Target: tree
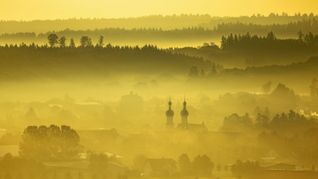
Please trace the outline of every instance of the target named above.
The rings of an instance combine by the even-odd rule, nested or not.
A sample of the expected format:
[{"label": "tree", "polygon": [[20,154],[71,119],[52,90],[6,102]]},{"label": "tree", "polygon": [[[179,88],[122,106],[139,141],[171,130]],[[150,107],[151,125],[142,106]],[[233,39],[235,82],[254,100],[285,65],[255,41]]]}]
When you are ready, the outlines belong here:
[{"label": "tree", "polygon": [[302,31],[299,31],[298,34],[298,38],[300,41],[304,41],[303,40],[304,35]]},{"label": "tree", "polygon": [[20,145],[20,155],[25,158],[30,159],[39,160],[37,161],[62,159],[64,160],[77,158],[81,148],[79,144],[79,140],[80,140],[79,136],[75,130],[68,126],[63,126],[59,127],[54,125],[48,126],[50,127],[44,126],[28,126],[24,131]]},{"label": "tree", "polygon": [[[44,167],[40,162],[37,162],[33,160],[29,160],[21,157],[12,156],[11,154],[5,154],[4,156],[0,158],[0,178],[6,179],[13,178],[24,178],[22,174],[26,172],[26,171],[29,173],[33,173],[37,172],[39,174],[43,171]],[[5,173],[10,174],[14,174],[15,176],[16,177],[8,176],[4,176]]]},{"label": "tree", "polygon": [[269,32],[267,36],[267,40],[276,40],[276,37],[274,33],[273,32]]},{"label": "tree", "polygon": [[50,33],[52,34],[49,34],[48,38],[48,42],[51,47],[54,47],[58,42],[58,36],[54,33]]},{"label": "tree", "polygon": [[221,47],[222,49],[226,49],[228,46],[227,42],[227,38],[224,36],[222,36],[221,41]]},{"label": "tree", "polygon": [[81,47],[85,48],[88,47],[92,47],[92,41],[90,37],[86,36],[82,36],[80,40]]},{"label": "tree", "polygon": [[191,172],[191,162],[189,156],[186,154],[182,154],[179,158],[178,160],[180,171],[182,175],[189,175]]},{"label": "tree", "polygon": [[311,44],[314,43],[314,36],[312,32],[310,32],[304,36],[304,40],[307,44]]},{"label": "tree", "polygon": [[100,36],[98,43],[96,46],[99,47],[103,47],[104,45],[104,36]]},{"label": "tree", "polygon": [[262,169],[259,164],[258,162],[251,161],[247,161],[243,162],[239,160],[232,166],[232,171],[235,176],[240,178],[240,177],[253,174],[258,174]]},{"label": "tree", "polygon": [[256,125],[258,125],[260,127],[267,127],[267,124],[268,126],[270,120],[268,116],[260,113],[258,113],[256,119]]},{"label": "tree", "polygon": [[213,164],[209,157],[206,155],[200,156],[202,155],[199,155],[195,157],[192,163],[193,169],[195,174],[199,176],[210,176],[214,165]]},{"label": "tree", "polygon": [[272,87],[272,82],[270,81],[262,85],[262,89],[263,93],[267,94],[271,91]]},{"label": "tree", "polygon": [[70,43],[69,47],[71,48],[75,48],[75,46],[76,48],[75,43],[73,38],[70,39]]},{"label": "tree", "polygon": [[66,46],[66,42],[65,44],[66,40],[65,36],[63,36],[58,40],[59,42],[59,44],[61,48],[65,48]]}]

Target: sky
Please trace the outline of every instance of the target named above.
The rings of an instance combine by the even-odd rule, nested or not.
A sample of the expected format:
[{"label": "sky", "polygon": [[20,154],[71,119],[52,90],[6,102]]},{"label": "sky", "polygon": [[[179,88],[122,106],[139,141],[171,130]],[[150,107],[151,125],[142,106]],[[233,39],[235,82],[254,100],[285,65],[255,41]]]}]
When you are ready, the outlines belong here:
[{"label": "sky", "polygon": [[161,15],[182,14],[209,14],[213,16],[232,16],[251,15],[259,13],[267,15],[272,12],[276,12],[278,13],[285,12],[291,14],[302,12],[318,14],[318,0],[0,0],[0,20],[23,20],[46,19],[82,18],[109,18],[132,17],[163,14]]}]

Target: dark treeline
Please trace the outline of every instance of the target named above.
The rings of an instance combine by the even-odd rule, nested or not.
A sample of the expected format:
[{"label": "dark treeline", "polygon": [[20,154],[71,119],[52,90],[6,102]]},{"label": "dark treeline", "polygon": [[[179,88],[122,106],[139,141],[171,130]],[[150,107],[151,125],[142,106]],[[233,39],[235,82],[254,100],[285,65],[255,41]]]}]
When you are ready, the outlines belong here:
[{"label": "dark treeline", "polygon": [[304,13],[305,14],[298,13],[291,15],[288,14],[284,12],[280,14],[276,13],[271,13],[268,15],[255,14],[251,16],[232,17],[228,17],[218,18],[216,17],[207,24],[210,28],[216,27],[219,24],[237,23],[252,24],[266,25],[277,24],[287,24],[293,22],[309,19],[317,17],[318,16],[313,13],[308,13],[310,14]]},{"label": "dark treeline", "polygon": [[218,24],[215,30],[216,33],[221,34],[228,34],[233,33],[244,34],[248,32],[252,34],[264,35],[268,33],[269,32],[273,32],[279,36],[282,37],[295,37],[296,34],[301,31],[305,33],[311,32],[314,33],[318,33],[318,22],[317,18],[307,18],[309,19],[305,19],[298,21],[291,22],[287,24],[271,24],[265,25],[250,23],[248,24],[239,22]]},{"label": "dark treeline", "polygon": [[267,36],[252,35],[248,33],[244,35],[231,34],[227,36],[223,36],[221,43],[221,48],[227,50],[236,50],[247,51],[251,53],[257,51],[261,51],[265,52],[270,51],[280,53],[289,53],[293,51],[306,52],[311,52],[316,50],[318,46],[318,34],[314,35],[314,34],[310,32],[305,34],[300,31],[298,34],[299,38],[298,40],[294,39],[277,39],[276,35],[272,32],[268,33]]},{"label": "dark treeline", "polygon": [[[125,43],[129,42],[152,43],[156,43],[164,41],[177,42],[190,42],[215,41],[222,35],[226,35],[231,33],[242,34],[249,32],[253,34],[262,35],[272,31],[279,37],[290,38],[297,37],[298,31],[317,33],[317,19],[315,15],[299,14],[293,16],[272,14],[268,16],[257,15],[249,17],[211,17],[207,15],[200,15],[162,16],[155,16],[127,19],[78,19],[43,21],[17,22],[15,21],[4,21],[0,22],[0,44],[11,43],[19,43],[23,42],[28,43],[43,43],[48,35],[53,31],[60,36],[67,36],[77,39],[81,36],[87,35],[93,39],[97,39],[101,35],[105,36],[108,42],[113,43]],[[36,28],[43,28],[42,30]]]},{"label": "dark treeline", "polygon": [[[291,22],[287,24],[276,24],[264,25],[256,24],[234,23],[226,23],[218,24],[215,29],[210,29],[197,26],[196,27],[175,29],[165,30],[161,28],[136,28],[132,29],[118,28],[105,28],[90,30],[81,30],[67,29],[55,32],[53,32],[60,36],[65,36],[77,39],[84,35],[90,36],[93,39],[97,39],[101,35],[107,37],[107,42],[127,42],[136,41],[140,42],[161,41],[190,41],[214,41],[222,35],[237,34],[244,34],[248,33],[258,35],[265,35],[269,32],[275,33],[278,37],[287,38],[298,38],[299,32],[308,33],[317,33],[318,26],[318,22],[316,18],[311,19],[308,19],[299,21]],[[30,32],[19,32],[15,33],[5,33],[0,36],[0,41],[2,44],[7,43],[16,43],[21,41],[30,43],[32,42],[41,43],[45,42],[46,38],[51,32],[40,33]]]},{"label": "dark treeline", "polygon": [[[1,79],[17,78],[30,75],[22,75],[26,69],[38,74],[42,78],[51,78],[66,75],[81,69],[82,74],[86,72],[91,75],[96,74],[105,75],[116,71],[125,73],[136,72],[141,73],[156,72],[152,70],[157,66],[164,67],[157,72],[163,73],[166,72],[177,74],[179,73],[186,74],[190,72],[190,76],[202,76],[220,74],[224,75],[241,73],[244,74],[271,74],[275,68],[280,72],[293,73],[297,72],[308,64],[316,63],[314,59],[302,64],[293,65],[287,68],[280,66],[272,66],[253,69],[249,68],[243,70],[233,69],[223,70],[222,64],[225,63],[219,59],[226,58],[230,58],[229,54],[239,56],[250,55],[254,56],[258,60],[249,63],[260,65],[266,62],[272,62],[263,57],[271,57],[273,62],[282,56],[287,58],[286,64],[292,63],[294,59],[288,59],[296,55],[300,56],[303,62],[310,56],[314,56],[318,48],[318,36],[311,33],[305,34],[299,32],[299,39],[292,39],[286,40],[277,38],[275,34],[271,32],[266,36],[260,36],[247,34],[243,35],[235,35],[231,34],[222,38],[221,48],[212,44],[207,44],[201,48],[193,49],[199,52],[197,55],[193,55],[193,50],[189,49],[160,49],[155,46],[149,45],[142,47],[119,46],[105,45],[104,36],[100,36],[98,40],[93,41],[90,36],[83,36],[78,39],[79,43],[76,45],[74,39],[52,33],[47,36],[48,45],[25,44],[15,45],[5,45],[0,48],[0,54],[4,54],[2,60],[4,65],[1,66],[2,72]],[[213,53],[218,56],[210,60],[204,60],[202,53]],[[16,66],[17,63],[24,64],[23,66]],[[312,73],[312,70],[304,70],[308,73]],[[87,68],[86,64],[90,64],[90,69]],[[222,65],[216,65],[213,61]],[[42,70],[39,68],[42,64]],[[290,68],[294,68],[291,70],[286,70]],[[48,61],[48,63],[43,62]]]},{"label": "dark treeline", "polygon": [[310,32],[306,34],[300,31],[296,34],[299,38],[287,39],[279,38],[274,32],[270,32],[263,36],[249,33],[241,34],[231,34],[222,36],[220,47],[213,43],[209,44],[207,43],[198,48],[187,47],[183,48],[175,48],[173,51],[191,56],[200,57],[213,61],[226,67],[241,67],[252,66],[275,65],[285,65],[297,62],[303,62],[309,58],[317,55],[318,43],[318,35]]},{"label": "dark treeline", "polygon": [[[314,78],[317,77],[318,64],[318,60],[317,56],[309,58],[306,62],[293,63],[288,65],[277,65],[255,66],[248,67],[240,69],[238,68],[221,68],[216,65],[212,65],[211,70],[207,71],[201,72],[203,70],[198,67],[194,67],[190,68],[189,73],[189,77],[195,80],[211,80],[211,82],[221,83],[225,81],[232,81],[231,84],[242,85],[247,86],[251,85],[249,80],[258,81],[268,81],[270,82],[264,84],[261,90],[267,93],[268,89],[272,84],[271,80],[272,81],[279,82],[283,81],[287,83],[292,84],[298,88],[302,89],[303,92],[309,94],[313,97],[317,96],[318,92],[317,91],[317,80]],[[304,89],[304,85],[310,86],[310,89],[308,87]],[[297,102],[293,103],[289,101],[291,105],[292,104],[296,105]],[[288,100],[295,99],[293,98],[288,98]],[[310,85],[309,84],[312,79],[312,84]]]},{"label": "dark treeline", "polygon": [[[73,30],[67,29],[62,31],[54,32],[59,36],[65,36],[69,38],[80,39],[81,36],[90,36],[93,40],[97,40],[101,35],[106,37],[106,41],[110,43],[123,42],[133,42],[133,41],[141,43],[154,42],[161,41],[165,42],[170,41],[174,41],[185,42],[190,40],[193,41],[211,41],[213,36],[213,31],[206,29],[197,27],[195,28],[190,28],[169,30],[155,29],[130,29],[132,30],[114,28],[91,30]],[[0,35],[0,41],[2,44],[7,43],[15,43],[23,41],[29,43],[33,42],[43,44],[46,40],[47,36],[53,32],[42,33],[38,34],[31,32],[29,33],[22,33],[4,34]]]},{"label": "dark treeline", "polygon": [[87,77],[98,74],[99,77],[115,73],[127,74],[134,72],[137,74],[152,73],[158,73],[186,74],[191,66],[195,65],[204,68],[208,67],[211,63],[199,58],[190,57],[180,54],[174,54],[167,50],[161,50],[154,46],[148,45],[141,47],[123,47],[108,45],[102,47],[103,43],[102,38],[95,46],[89,37],[85,36],[81,37],[81,46],[75,47],[71,40],[70,45],[66,44],[63,37],[59,38],[53,34],[49,38],[50,47],[46,45],[40,46],[34,44],[28,45],[23,44],[19,45],[2,46],[0,49],[1,59],[1,80],[12,80],[24,78],[45,79],[58,78],[62,77],[64,78],[73,76],[80,78],[80,76]]},{"label": "dark treeline", "polygon": [[22,21],[0,21],[0,33],[30,32],[41,33],[51,31],[60,31],[66,29],[83,30],[90,29],[117,28],[124,28],[128,29],[141,28],[153,28],[172,29],[181,28],[196,27],[201,24],[208,23],[212,18],[208,15],[175,15],[167,16],[157,15],[140,17],[122,18],[105,18],[97,19],[99,18],[89,19],[77,19],[55,20],[44,20]]}]

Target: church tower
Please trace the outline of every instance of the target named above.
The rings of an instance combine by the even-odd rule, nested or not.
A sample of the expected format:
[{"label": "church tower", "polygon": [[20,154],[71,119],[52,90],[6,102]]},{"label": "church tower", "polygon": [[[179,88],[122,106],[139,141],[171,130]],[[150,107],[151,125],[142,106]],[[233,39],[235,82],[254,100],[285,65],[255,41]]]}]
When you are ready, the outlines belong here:
[{"label": "church tower", "polygon": [[171,98],[168,103],[169,108],[166,112],[166,116],[167,120],[166,125],[169,127],[173,127],[174,124],[173,123],[174,111],[172,109],[172,105]]},{"label": "church tower", "polygon": [[183,108],[180,114],[181,116],[181,122],[180,127],[183,128],[188,128],[188,119],[189,113],[187,109],[187,103],[185,99],[183,103]]}]

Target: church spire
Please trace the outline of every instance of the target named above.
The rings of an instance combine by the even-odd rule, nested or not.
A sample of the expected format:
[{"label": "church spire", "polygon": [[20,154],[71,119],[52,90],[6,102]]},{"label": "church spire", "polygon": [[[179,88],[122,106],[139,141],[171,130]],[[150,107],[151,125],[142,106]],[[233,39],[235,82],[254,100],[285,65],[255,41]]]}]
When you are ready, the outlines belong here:
[{"label": "church spire", "polygon": [[172,109],[172,104],[171,99],[170,97],[168,104],[168,110],[166,112],[167,123],[165,124],[169,127],[172,127],[173,126],[173,122],[174,112]]},{"label": "church spire", "polygon": [[188,126],[188,119],[189,113],[187,109],[187,103],[185,98],[184,97],[183,108],[181,112],[180,111],[181,119],[181,127],[183,128],[187,128]]}]

